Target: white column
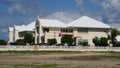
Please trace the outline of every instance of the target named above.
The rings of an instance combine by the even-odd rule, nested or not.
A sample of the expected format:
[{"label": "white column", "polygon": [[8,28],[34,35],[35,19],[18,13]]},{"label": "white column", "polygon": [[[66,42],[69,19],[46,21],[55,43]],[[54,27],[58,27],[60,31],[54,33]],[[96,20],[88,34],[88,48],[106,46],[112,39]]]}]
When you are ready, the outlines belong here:
[{"label": "white column", "polygon": [[47,32],[45,32],[44,36],[45,34],[45,43],[47,43]]},{"label": "white column", "polygon": [[35,29],[35,44],[37,44],[37,38],[38,34],[37,36],[37,31]]}]

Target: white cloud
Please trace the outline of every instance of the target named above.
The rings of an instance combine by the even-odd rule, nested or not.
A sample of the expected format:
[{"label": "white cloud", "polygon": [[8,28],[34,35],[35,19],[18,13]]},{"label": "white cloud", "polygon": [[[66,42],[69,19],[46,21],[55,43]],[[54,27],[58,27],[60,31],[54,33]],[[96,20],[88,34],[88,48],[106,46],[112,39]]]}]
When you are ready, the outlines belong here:
[{"label": "white cloud", "polygon": [[113,28],[117,28],[120,32],[120,23],[109,23],[109,26],[110,24]]},{"label": "white cloud", "polygon": [[84,0],[75,0],[76,4],[79,9],[80,12],[79,13],[83,14],[84,12],[84,8],[83,4]]},{"label": "white cloud", "polygon": [[13,13],[18,13],[22,15],[29,16],[33,16],[31,17],[35,16],[34,17],[38,15],[42,16],[44,14],[44,10],[42,5],[41,4],[39,0],[31,1],[27,0],[23,0],[17,1],[11,0],[9,1],[14,1],[14,3],[12,4],[13,5],[8,8],[8,13],[12,14]]},{"label": "white cloud", "polygon": [[81,15],[80,16],[79,12],[75,11],[69,12],[71,11],[56,11],[56,12],[52,14],[47,16],[46,18],[53,19],[57,19],[66,23],[68,23],[76,19],[77,17],[78,19]]},{"label": "white cloud", "polygon": [[13,10],[10,6],[8,9],[8,13],[10,14],[14,11]]},{"label": "white cloud", "polygon": [[104,0],[104,2],[102,4],[104,8],[108,10],[111,9],[119,11],[120,9],[119,10],[120,4],[120,0]]},{"label": "white cloud", "polygon": [[[85,0],[76,0],[76,5],[77,3],[79,10],[80,8],[80,12],[81,12],[85,15],[89,16],[98,20],[101,21],[105,22],[116,28],[120,29],[119,25],[120,27],[120,18],[119,20],[120,16],[120,0],[91,0],[89,1],[93,2],[93,4],[96,4],[101,7],[102,7],[101,12],[102,10],[102,14],[97,13],[99,14],[93,14],[95,13],[91,14],[88,10],[88,12],[84,10],[85,6],[84,8],[83,3]],[[82,8],[82,12],[81,10]]]},{"label": "white cloud", "polygon": [[119,28],[120,24],[120,18],[119,20],[120,14],[120,0],[90,0],[96,4],[100,5],[103,9],[104,10],[105,10],[103,18],[107,17],[106,18],[107,22],[112,26],[120,30],[120,26]]},{"label": "white cloud", "polygon": [[75,0],[77,3],[77,5],[82,5],[83,4],[83,0]]}]

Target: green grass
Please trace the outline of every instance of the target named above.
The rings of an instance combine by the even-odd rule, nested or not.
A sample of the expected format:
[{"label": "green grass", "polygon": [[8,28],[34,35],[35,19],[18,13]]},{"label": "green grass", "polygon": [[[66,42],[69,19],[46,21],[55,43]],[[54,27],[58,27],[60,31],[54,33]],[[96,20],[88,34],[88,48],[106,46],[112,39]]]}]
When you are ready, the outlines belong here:
[{"label": "green grass", "polygon": [[72,60],[70,61],[75,60],[89,60],[93,61],[100,60],[111,60],[109,59],[114,60],[120,60],[120,56],[114,55],[92,55],[88,56],[79,56],[67,57],[62,57],[59,59],[66,60]]},{"label": "green grass", "polygon": [[65,68],[63,66],[65,65],[53,64],[0,64],[0,68]]},{"label": "green grass", "polygon": [[[5,53],[16,54],[20,54],[18,53],[23,54],[49,54],[54,53],[52,54],[56,53],[54,54],[58,53],[59,55],[59,53],[63,54],[67,54],[65,53],[69,54],[82,53],[84,53],[91,52],[93,51],[30,51],[29,50],[23,51],[9,50],[7,51],[0,51],[0,54]],[[94,51],[93,52],[94,53],[106,53],[119,54],[120,56],[120,52],[106,51]]]},{"label": "green grass", "polygon": [[74,51],[17,51],[13,50],[11,51],[0,51],[0,54],[71,54],[80,53],[84,53],[86,52]]}]

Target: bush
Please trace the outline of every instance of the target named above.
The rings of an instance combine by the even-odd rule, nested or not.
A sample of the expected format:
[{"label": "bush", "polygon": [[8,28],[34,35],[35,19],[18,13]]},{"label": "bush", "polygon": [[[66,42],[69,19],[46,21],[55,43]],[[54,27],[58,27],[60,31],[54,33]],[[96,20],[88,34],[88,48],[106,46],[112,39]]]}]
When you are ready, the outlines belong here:
[{"label": "bush", "polygon": [[8,43],[4,40],[0,39],[0,45],[6,45]]},{"label": "bush", "polygon": [[48,44],[53,45],[57,43],[56,39],[49,39],[48,42]]},{"label": "bush", "polygon": [[104,37],[98,38],[99,37],[95,37],[94,39],[93,37],[93,42],[95,45],[96,46],[108,46],[108,39]]},{"label": "bush", "polygon": [[33,38],[32,34],[28,34],[30,33],[26,34],[25,33],[24,40],[26,41],[23,41],[30,44],[34,42],[34,38]]},{"label": "bush", "polygon": [[25,39],[18,39],[17,41],[16,39],[15,45],[26,45],[25,41],[23,40]]},{"label": "bush", "polygon": [[93,38],[92,40],[95,46],[99,46],[100,42],[100,39],[97,37]]},{"label": "bush", "polygon": [[84,42],[80,42],[80,45],[84,46],[88,46],[88,42],[82,41]]},{"label": "bush", "polygon": [[100,40],[100,46],[108,46],[108,39],[104,37],[101,37]]},{"label": "bush", "polygon": [[61,39],[61,43],[63,44],[68,43],[66,44],[71,45],[73,43],[73,39],[71,35],[66,35],[68,34],[64,35]]}]

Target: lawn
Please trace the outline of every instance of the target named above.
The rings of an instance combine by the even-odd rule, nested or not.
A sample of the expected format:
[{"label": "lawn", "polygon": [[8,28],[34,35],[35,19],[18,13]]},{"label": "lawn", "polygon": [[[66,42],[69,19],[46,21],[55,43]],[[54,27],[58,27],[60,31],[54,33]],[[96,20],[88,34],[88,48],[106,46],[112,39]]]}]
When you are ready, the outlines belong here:
[{"label": "lawn", "polygon": [[76,51],[78,52],[72,51],[0,51],[0,68],[120,68],[120,52],[80,52]]}]

